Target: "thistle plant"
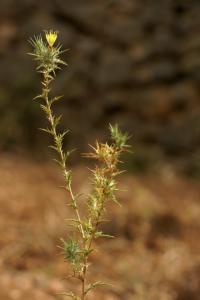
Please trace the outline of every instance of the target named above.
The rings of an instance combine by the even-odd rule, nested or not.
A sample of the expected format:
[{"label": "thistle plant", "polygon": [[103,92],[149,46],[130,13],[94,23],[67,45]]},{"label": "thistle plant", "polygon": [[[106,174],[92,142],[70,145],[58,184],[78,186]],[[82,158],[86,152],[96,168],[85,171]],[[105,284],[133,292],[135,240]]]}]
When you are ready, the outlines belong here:
[{"label": "thistle plant", "polygon": [[57,38],[57,32],[50,31],[45,33],[45,38],[38,36],[30,40],[33,50],[33,56],[37,63],[37,70],[41,75],[42,92],[34,99],[39,100],[41,109],[44,111],[48,122],[48,127],[41,130],[46,132],[52,136],[53,143],[50,147],[57,153],[56,161],[62,171],[64,179],[64,188],[68,196],[68,203],[72,210],[74,216],[67,221],[74,228],[70,236],[62,240],[62,251],[65,259],[71,266],[72,274],[70,275],[80,281],[80,291],[79,296],[72,292],[67,292],[63,294],[68,297],[75,300],[86,300],[91,290],[92,290],[105,284],[99,281],[89,282],[88,278],[89,260],[94,250],[93,245],[94,240],[102,237],[105,238],[110,236],[105,234],[99,229],[99,225],[103,222],[103,216],[108,202],[111,201],[118,203],[115,194],[117,190],[117,185],[116,178],[121,172],[118,168],[121,154],[128,149],[127,141],[129,137],[120,131],[117,125],[113,126],[110,125],[110,129],[111,143],[100,143],[97,141],[95,145],[91,146],[91,152],[84,155],[96,161],[95,167],[91,171],[91,175],[89,179],[91,183],[91,192],[84,197],[86,210],[84,214],[80,212],[79,202],[80,194],[74,194],[72,186],[72,172],[68,166],[68,160],[71,152],[64,150],[63,144],[64,138],[68,131],[60,132],[58,126],[61,120],[61,116],[55,116],[53,109],[53,105],[61,98],[60,96],[50,97],[51,86],[56,77],[56,71],[66,64],[60,57],[63,52],[61,45],[55,45]]}]

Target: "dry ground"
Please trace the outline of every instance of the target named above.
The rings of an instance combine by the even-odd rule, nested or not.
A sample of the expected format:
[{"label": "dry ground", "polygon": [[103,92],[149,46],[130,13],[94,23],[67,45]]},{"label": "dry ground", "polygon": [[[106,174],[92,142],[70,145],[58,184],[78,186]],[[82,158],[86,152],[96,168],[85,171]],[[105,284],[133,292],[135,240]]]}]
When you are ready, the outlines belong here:
[{"label": "dry ground", "polygon": [[[113,285],[95,293],[91,299],[118,300],[195,300],[200,299],[200,240],[199,236],[200,222],[200,183],[180,178],[176,178],[170,170],[165,170],[162,175],[154,175],[143,177],[134,177],[130,175],[125,175],[120,178],[120,186],[129,190],[118,194],[123,204],[122,208],[111,205],[106,217],[111,221],[104,224],[104,229],[108,233],[116,235],[116,239],[98,241],[97,249],[92,258],[93,264],[90,277],[96,280],[105,280]],[[62,183],[62,178],[55,165],[48,162],[43,163],[8,155],[0,155],[0,214],[0,300],[51,300],[62,299],[59,293],[70,289],[79,290],[77,282],[65,278],[69,270],[68,265],[64,263],[58,247],[60,237],[66,235],[68,231],[64,219],[72,214],[66,204],[67,200],[64,192],[59,187]],[[87,171],[81,166],[74,168],[75,178],[74,187],[85,194],[89,188],[85,180]]]}]

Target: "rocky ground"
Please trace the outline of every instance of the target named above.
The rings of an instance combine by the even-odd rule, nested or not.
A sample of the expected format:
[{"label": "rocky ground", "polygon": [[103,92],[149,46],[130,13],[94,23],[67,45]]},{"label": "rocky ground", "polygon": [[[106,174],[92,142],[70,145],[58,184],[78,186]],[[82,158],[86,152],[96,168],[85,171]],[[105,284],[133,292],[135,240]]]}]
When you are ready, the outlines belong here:
[{"label": "rocky ground", "polygon": [[[116,235],[115,239],[98,241],[97,250],[93,255],[90,278],[94,280],[105,280],[113,285],[95,292],[90,299],[119,300],[199,300],[200,286],[200,244],[199,240],[200,220],[200,188],[197,182],[176,177],[171,170],[166,169],[160,175],[156,174],[149,176],[136,177],[128,174],[122,176],[120,180],[120,187],[128,190],[119,194],[119,198],[123,204],[122,208],[111,205],[107,212],[107,218],[111,221],[104,224],[104,229],[107,233]],[[70,289],[76,290],[80,289],[76,281],[65,279],[69,271],[68,265],[63,262],[63,258],[58,247],[60,237],[67,235],[68,229],[64,221],[66,217],[71,216],[71,212],[66,205],[67,200],[63,191],[58,186],[62,184],[62,179],[57,169],[52,163],[33,161],[28,158],[20,158],[12,155],[1,155],[0,160],[0,208],[1,213],[0,224],[0,299],[5,300],[50,300],[63,299],[59,294]],[[89,188],[85,178],[87,172],[84,166],[75,167],[74,188],[83,192],[87,192]]]}]

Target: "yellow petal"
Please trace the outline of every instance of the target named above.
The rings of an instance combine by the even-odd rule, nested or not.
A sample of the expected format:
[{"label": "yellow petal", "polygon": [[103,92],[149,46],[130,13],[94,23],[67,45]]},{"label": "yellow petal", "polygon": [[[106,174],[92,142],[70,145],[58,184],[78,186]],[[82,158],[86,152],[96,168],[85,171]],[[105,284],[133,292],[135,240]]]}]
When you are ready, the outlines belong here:
[{"label": "yellow petal", "polygon": [[49,46],[52,47],[53,47],[54,44],[57,38],[57,32],[51,30],[48,32],[46,32],[45,37],[46,35],[46,39],[47,41]]}]

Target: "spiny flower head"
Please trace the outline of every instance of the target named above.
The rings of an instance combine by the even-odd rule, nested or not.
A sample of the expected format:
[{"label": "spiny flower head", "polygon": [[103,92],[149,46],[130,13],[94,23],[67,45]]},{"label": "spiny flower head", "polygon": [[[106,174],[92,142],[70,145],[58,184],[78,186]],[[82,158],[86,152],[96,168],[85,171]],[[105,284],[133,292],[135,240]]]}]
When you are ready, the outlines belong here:
[{"label": "spiny flower head", "polygon": [[46,30],[45,35],[48,45],[51,47],[53,47],[54,44],[57,39],[57,36],[58,32],[56,31],[50,30],[49,32],[47,31]]},{"label": "spiny flower head", "polygon": [[54,47],[53,46],[57,38],[57,31],[55,31],[50,30],[50,31],[45,33],[45,35],[46,41],[44,41],[41,35],[37,36],[32,39],[30,39],[30,42],[33,47],[33,53],[28,53],[34,56],[38,64],[37,70],[42,73],[43,73],[48,70],[48,73],[53,73],[55,76],[55,71],[61,67],[58,65],[66,65],[66,63],[60,59],[60,55],[67,50],[61,50],[61,45],[58,45]]},{"label": "spiny flower head", "polygon": [[124,151],[128,149],[129,148],[129,144],[128,146],[127,142],[130,137],[126,134],[128,133],[122,133],[119,129],[118,125],[117,124],[114,126],[110,125],[110,128],[111,138],[114,143],[114,147],[115,145],[119,150]]}]

